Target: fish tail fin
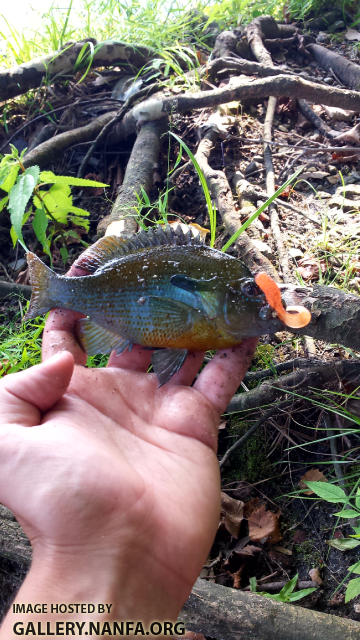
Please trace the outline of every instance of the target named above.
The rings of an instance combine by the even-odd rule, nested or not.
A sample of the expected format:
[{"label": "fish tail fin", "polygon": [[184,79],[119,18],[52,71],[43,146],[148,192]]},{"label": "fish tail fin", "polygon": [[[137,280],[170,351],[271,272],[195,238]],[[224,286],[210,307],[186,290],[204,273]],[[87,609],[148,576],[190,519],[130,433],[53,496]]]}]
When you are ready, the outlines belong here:
[{"label": "fish tail fin", "polygon": [[285,310],[282,303],[280,290],[275,281],[265,272],[261,272],[255,275],[255,282],[263,292],[269,305],[276,311],[279,318],[288,326],[292,328],[301,328],[307,326],[311,320],[311,315],[308,309],[303,306],[293,306],[289,307]]},{"label": "fish tail fin", "polygon": [[32,319],[49,311],[54,305],[50,295],[52,285],[58,276],[41,261],[35,254],[29,252],[26,254],[29,270],[31,287],[32,287],[30,304],[27,312],[23,319],[25,321]]}]

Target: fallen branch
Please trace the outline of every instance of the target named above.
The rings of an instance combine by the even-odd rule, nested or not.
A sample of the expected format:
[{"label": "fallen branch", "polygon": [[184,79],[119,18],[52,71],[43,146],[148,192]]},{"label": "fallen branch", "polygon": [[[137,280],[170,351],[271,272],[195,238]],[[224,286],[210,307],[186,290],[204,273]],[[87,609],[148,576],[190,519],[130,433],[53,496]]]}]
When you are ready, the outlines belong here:
[{"label": "fallen branch", "polygon": [[106,124],[114,118],[116,112],[108,112],[91,121],[90,123],[84,126],[64,132],[40,144],[24,156],[23,163],[26,168],[36,164],[42,167],[49,163],[59,154],[72,146],[81,142],[87,142],[93,140],[102,130]]},{"label": "fallen branch", "polygon": [[342,56],[320,45],[311,43],[307,47],[316,62],[324,69],[329,72],[333,71],[340,80],[342,82],[347,86],[358,91],[360,88],[360,66],[348,60]]},{"label": "fallen branch", "polygon": [[303,369],[299,369],[274,381],[267,381],[255,388],[245,393],[241,393],[234,396],[226,409],[226,413],[232,413],[257,409],[262,406],[271,404],[275,402],[285,394],[289,392],[294,392],[301,395],[308,387],[321,388],[332,381],[341,379],[354,380],[360,376],[360,361],[354,360],[333,360],[332,362],[319,364],[315,363],[310,366]]},{"label": "fallen branch", "polygon": [[[249,428],[247,432],[234,443],[226,452],[222,458],[219,463],[220,470],[228,461],[239,448],[243,446],[246,441],[271,417],[281,409],[283,409],[293,403],[293,400],[288,400],[278,403],[276,406],[272,407],[265,413]],[[231,401],[229,406],[231,405]]]},{"label": "fallen branch", "polygon": [[360,322],[360,296],[346,293],[338,289],[322,285],[315,285],[311,287],[296,287],[289,285],[280,285],[282,296],[287,305],[304,305],[312,312],[312,322],[304,328],[297,330],[296,333],[310,336],[332,344],[339,344],[354,350],[360,350],[360,335],[358,330]]},{"label": "fallen branch", "polygon": [[0,280],[0,299],[4,298],[9,295],[14,295],[21,296],[26,299],[30,301],[31,293],[31,287],[26,285],[10,283]]},{"label": "fallen branch", "polygon": [[[240,214],[235,209],[231,190],[224,172],[212,169],[208,163],[209,158],[218,136],[217,130],[209,129],[201,141],[195,156],[204,175],[210,192],[216,201],[217,207],[225,226],[227,233],[231,236],[241,227]],[[252,243],[245,231],[239,237],[236,242],[241,260],[246,264],[252,273],[265,270],[270,275],[277,280],[277,275],[273,266],[270,262]]]},{"label": "fallen branch", "polygon": [[[265,583],[265,582],[258,586],[258,590],[264,591],[268,593],[276,593],[280,591],[284,587],[286,583],[285,581],[277,581],[279,582]],[[318,588],[319,587],[318,583],[311,581],[297,581],[296,589]],[[242,592],[250,592],[250,585],[241,589]]]},{"label": "fallen branch", "polygon": [[360,627],[359,623],[349,619],[345,619],[285,603],[277,602],[252,593],[248,593],[211,583],[205,580],[198,579],[194,586],[191,594],[180,613],[179,620],[183,621],[187,628],[203,634],[216,640],[256,640],[301,640],[313,638],[321,640],[358,640],[360,632]]},{"label": "fallen branch", "polygon": [[[146,121],[161,119],[166,115],[199,109],[211,107],[237,100],[245,100],[253,98],[264,98],[270,95],[305,98],[318,104],[326,104],[330,106],[337,106],[360,112],[360,93],[326,86],[320,86],[297,77],[279,75],[274,77],[256,80],[238,78],[235,86],[194,93],[185,93],[171,98],[157,97],[150,98],[132,108],[115,128],[111,138],[112,144],[116,144],[137,132],[137,126]],[[26,156],[26,166],[37,164],[43,165],[51,160],[55,154],[66,149],[79,142],[94,140],[107,121],[115,116],[117,112],[112,112],[103,115],[84,127],[63,133],[40,145]]]}]

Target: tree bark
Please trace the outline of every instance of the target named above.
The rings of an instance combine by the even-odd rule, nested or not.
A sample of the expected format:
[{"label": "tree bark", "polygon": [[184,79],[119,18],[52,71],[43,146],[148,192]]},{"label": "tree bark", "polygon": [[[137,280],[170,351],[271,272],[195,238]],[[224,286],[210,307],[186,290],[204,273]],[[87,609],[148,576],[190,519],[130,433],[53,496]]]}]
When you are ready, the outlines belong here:
[{"label": "tree bark", "polygon": [[[79,54],[86,40],[75,43],[71,47],[66,46],[62,49],[32,60],[13,68],[0,71],[0,101],[4,101],[24,93],[30,89],[39,87],[44,77],[50,79],[57,74],[69,73],[73,71]],[[122,42],[108,42],[98,46],[96,39],[87,39],[95,45],[95,52],[91,67],[99,67],[120,64],[129,65],[136,68],[141,67],[154,57],[155,51],[148,47],[140,45],[133,46]]]},{"label": "tree bark", "polygon": [[347,293],[329,286],[315,285],[311,288],[303,287],[295,287],[280,285],[282,296],[287,305],[304,305],[311,311],[312,317],[311,323],[305,327],[294,332],[309,336],[333,344],[338,344],[360,351],[360,297],[356,295]]},{"label": "tree bark", "polygon": [[[137,195],[141,197],[141,186],[148,194],[153,184],[153,175],[158,161],[161,145],[161,136],[167,129],[167,118],[157,121],[149,121],[142,126],[134,145],[126,169],[124,180],[112,209],[111,214],[100,221],[97,230],[98,234],[116,235],[120,233],[131,234],[137,231],[136,211],[134,207],[138,204]],[[123,221],[123,225],[118,226],[119,221]]]},{"label": "tree bark", "polygon": [[204,580],[198,579],[189,598],[185,604],[179,617],[185,624],[187,628],[216,640],[309,640],[313,638],[317,640],[358,640],[360,636],[360,624],[354,621],[318,612],[290,604],[277,602],[253,593],[248,593],[210,583]]},{"label": "tree bark", "polygon": [[348,60],[344,57],[318,44],[309,44],[307,48],[311,53],[315,61],[324,69],[329,72],[333,71],[340,80],[347,86],[358,91],[360,88],[360,66],[357,64]]}]

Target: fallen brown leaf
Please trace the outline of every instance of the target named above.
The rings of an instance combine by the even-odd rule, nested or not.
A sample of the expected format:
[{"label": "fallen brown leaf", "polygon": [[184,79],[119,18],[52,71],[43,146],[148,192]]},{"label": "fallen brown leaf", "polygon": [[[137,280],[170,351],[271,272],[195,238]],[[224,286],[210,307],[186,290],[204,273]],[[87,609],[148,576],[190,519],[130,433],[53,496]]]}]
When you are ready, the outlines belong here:
[{"label": "fallen brown leaf", "polygon": [[300,481],[299,486],[302,490],[307,489],[304,493],[306,495],[312,495],[315,493],[309,489],[305,483],[307,481],[314,481],[327,482],[327,480],[323,473],[317,469],[313,468],[308,471],[301,477]]},{"label": "fallen brown leaf", "polygon": [[270,544],[274,544],[282,539],[279,528],[279,517],[280,513],[278,514],[266,510],[266,507],[263,503],[258,509],[254,510],[248,520],[249,526],[249,537],[254,542],[267,542]]},{"label": "fallen brown leaf", "polygon": [[246,519],[250,519],[249,518],[253,512],[255,510],[263,503],[262,500],[258,497],[254,497],[256,498],[252,498],[247,502],[246,503],[244,509],[244,516]]},{"label": "fallen brown leaf", "polygon": [[317,585],[322,586],[324,585],[323,581],[320,576],[319,570],[318,568],[314,568],[309,571],[309,575],[312,581],[316,583]]},{"label": "fallen brown leaf", "polygon": [[221,495],[221,514],[219,526],[224,526],[230,534],[236,538],[238,538],[241,523],[244,518],[243,514],[244,508],[244,503],[241,501],[232,498],[226,494],[222,492]]},{"label": "fallen brown leaf", "polygon": [[300,544],[306,541],[307,537],[307,535],[305,531],[300,530],[296,530],[293,536],[293,537],[292,541],[296,544]]}]

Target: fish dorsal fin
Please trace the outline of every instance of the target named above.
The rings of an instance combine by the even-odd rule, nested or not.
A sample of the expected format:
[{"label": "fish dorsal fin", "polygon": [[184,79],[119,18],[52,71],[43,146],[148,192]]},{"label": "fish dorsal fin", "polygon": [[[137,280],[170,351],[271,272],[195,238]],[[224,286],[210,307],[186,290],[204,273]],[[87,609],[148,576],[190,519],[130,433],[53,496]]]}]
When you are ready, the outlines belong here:
[{"label": "fish dorsal fin", "polygon": [[192,245],[199,245],[204,243],[200,235],[194,236],[190,228],[185,234],[179,224],[175,230],[168,224],[164,227],[159,225],[156,229],[141,230],[140,232],[129,237],[106,236],[100,239],[83,253],[74,263],[74,267],[86,270],[90,273],[94,273],[105,264],[123,257],[127,254],[133,253],[139,250],[145,250],[151,247],[171,245],[173,246]]},{"label": "fish dorsal fin", "polygon": [[185,360],[188,351],[185,349],[161,349],[153,352],[151,359],[153,368],[157,376],[159,383],[159,387],[163,386],[167,382],[169,381],[172,376],[180,370]]},{"label": "fish dorsal fin", "polygon": [[119,336],[101,327],[87,318],[77,320],[77,337],[78,337],[82,347],[89,356],[100,354],[107,354],[114,350],[119,354],[131,345],[130,341]]}]

